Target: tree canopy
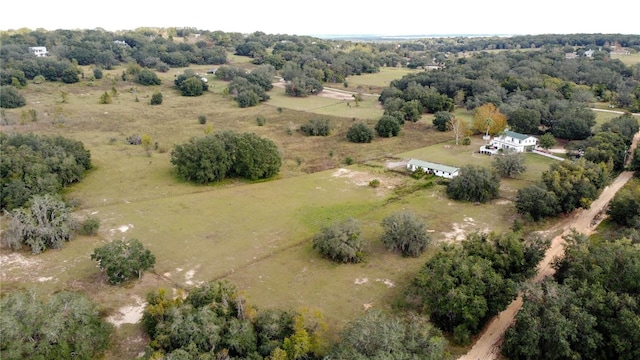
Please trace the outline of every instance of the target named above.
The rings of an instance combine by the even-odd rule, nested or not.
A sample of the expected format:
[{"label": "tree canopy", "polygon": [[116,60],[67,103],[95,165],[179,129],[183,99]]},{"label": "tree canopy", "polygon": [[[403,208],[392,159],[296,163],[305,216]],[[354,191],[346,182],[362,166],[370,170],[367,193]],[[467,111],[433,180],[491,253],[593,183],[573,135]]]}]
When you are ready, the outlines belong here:
[{"label": "tree canopy", "polygon": [[120,284],[128,281],[134,278],[141,278],[144,271],[154,268],[156,258],[148,249],[145,249],[141,242],[135,238],[127,241],[121,240],[115,240],[101,247],[96,248],[91,255],[91,259],[96,261],[100,269],[106,272],[110,284]]},{"label": "tree canopy", "polygon": [[171,154],[171,162],[175,167],[179,176],[187,180],[202,184],[219,181],[231,176],[255,180],[272,177],[278,173],[281,165],[281,156],[277,147],[273,141],[259,137],[253,133],[237,133],[229,131],[211,134],[203,137],[193,137],[186,144],[176,145]]},{"label": "tree canopy", "polygon": [[4,209],[10,210],[22,206],[34,195],[57,194],[64,187],[82,179],[86,171],[92,167],[90,152],[86,150],[82,142],[59,136],[48,136],[32,134],[10,134],[0,133],[0,177],[2,185],[0,201],[0,206]]},{"label": "tree canopy", "polygon": [[341,262],[345,263],[350,262],[357,263],[363,261],[363,254],[364,244],[360,236],[361,231],[359,222],[351,217],[344,220],[322,228],[313,238],[313,248],[318,250],[321,254],[328,258],[337,262]]},{"label": "tree canopy", "polygon": [[65,291],[58,292],[46,299],[26,291],[17,291],[3,297],[0,301],[0,356],[4,359],[81,359],[88,360],[99,358],[101,353],[107,348],[112,330],[112,326],[101,319],[100,309],[81,293]]},{"label": "tree canopy", "polygon": [[479,202],[483,203],[497,198],[499,193],[500,179],[499,175],[490,169],[484,167],[473,165],[466,165],[459,170],[459,175],[450,180],[446,190],[447,194],[451,199],[472,202]]},{"label": "tree canopy", "polygon": [[405,256],[417,257],[431,244],[431,238],[427,231],[427,225],[415,213],[408,211],[403,211],[390,214],[382,220],[382,226],[384,231],[382,236],[382,240],[387,249],[400,251]]}]

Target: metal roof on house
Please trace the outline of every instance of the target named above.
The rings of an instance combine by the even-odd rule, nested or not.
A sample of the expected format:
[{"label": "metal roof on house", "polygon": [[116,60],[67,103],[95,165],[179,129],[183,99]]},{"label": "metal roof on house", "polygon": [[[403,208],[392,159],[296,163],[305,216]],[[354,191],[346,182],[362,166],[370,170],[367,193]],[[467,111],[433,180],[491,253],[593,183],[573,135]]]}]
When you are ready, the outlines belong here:
[{"label": "metal roof on house", "polygon": [[409,160],[408,165],[415,165],[423,168],[446,172],[452,174],[453,174],[459,171],[459,168],[454,167],[435,163],[429,162],[424,161],[416,159],[413,159]]},{"label": "metal roof on house", "polygon": [[529,135],[521,134],[516,132],[510,131],[506,130],[508,131],[504,131],[504,133],[506,136],[521,140],[524,140],[530,137]]}]

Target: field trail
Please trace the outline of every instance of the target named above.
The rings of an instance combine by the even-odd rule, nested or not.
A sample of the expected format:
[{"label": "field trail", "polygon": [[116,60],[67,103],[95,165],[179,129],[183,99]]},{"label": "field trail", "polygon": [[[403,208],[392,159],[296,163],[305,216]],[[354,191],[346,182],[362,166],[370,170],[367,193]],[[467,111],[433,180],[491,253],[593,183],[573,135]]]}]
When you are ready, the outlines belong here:
[{"label": "field trail", "polygon": [[[589,209],[579,209],[571,215],[552,227],[549,231],[553,233],[560,231],[563,232],[554,238],[542,261],[539,263],[537,273],[532,281],[541,282],[545,277],[553,275],[554,271],[552,264],[554,259],[563,255],[564,251],[564,236],[570,233],[572,229],[589,236],[602,220],[607,205],[618,191],[632,178],[634,172],[626,171],[620,174],[611,184],[604,189],[600,195],[591,205]],[[470,350],[457,360],[493,360],[500,358],[500,345],[504,333],[513,321],[517,313],[523,304],[522,297],[518,296],[506,309],[491,320],[485,327]],[[631,147],[632,153],[640,140],[640,131],[635,136]]]}]

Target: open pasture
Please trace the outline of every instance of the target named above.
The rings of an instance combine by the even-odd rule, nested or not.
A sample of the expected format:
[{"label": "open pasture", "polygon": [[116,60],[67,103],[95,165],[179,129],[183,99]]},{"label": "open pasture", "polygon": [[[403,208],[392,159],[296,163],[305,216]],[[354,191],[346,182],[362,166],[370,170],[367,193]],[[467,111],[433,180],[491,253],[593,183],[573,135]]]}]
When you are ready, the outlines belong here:
[{"label": "open pasture", "polygon": [[[249,303],[259,307],[304,308],[318,309],[334,330],[370,307],[388,308],[401,297],[404,289],[431,252],[414,259],[386,251],[380,241],[382,219],[396,210],[412,210],[426,221],[434,241],[457,241],[470,231],[505,230],[513,223],[513,204],[508,200],[519,184],[529,183],[548,162],[527,157],[529,172],[520,180],[505,181],[504,197],[491,203],[479,205],[449,201],[442,185],[425,186],[426,180],[415,181],[402,172],[386,169],[387,160],[396,161],[411,157],[457,166],[471,163],[488,165],[491,158],[474,153],[481,140],[474,138],[472,146],[453,146],[452,134],[433,131],[428,115],[416,123],[405,123],[399,137],[387,139],[376,138],[370,144],[353,144],[345,140],[346,129],[355,121],[364,121],[373,127],[381,110],[369,96],[358,106],[320,97],[288,98],[277,88],[270,93],[272,100],[255,108],[239,109],[233,100],[220,94],[223,84],[215,84],[215,90],[197,98],[182,97],[172,88],[171,79],[180,69],[168,72],[161,86],[145,87],[118,80],[123,68],[107,71],[104,79],[63,86],[57,83],[31,84],[25,89],[26,108],[5,111],[10,124],[1,130],[57,134],[82,141],[91,152],[94,167],[81,182],[68,189],[64,195],[78,204],[76,213],[80,218],[89,215],[100,218],[101,226],[98,237],[77,237],[62,248],[35,256],[25,253],[2,253],[2,285],[4,289],[30,288],[49,293],[63,289],[82,290],[105,308],[105,314],[118,315],[125,306],[139,306],[149,291],[160,287],[187,290],[201,282],[228,278],[246,294]],[[172,147],[209,131],[250,131],[273,140],[283,152],[283,167],[277,178],[259,182],[228,180],[212,185],[193,185],[177,179],[169,161]],[[109,286],[90,257],[94,249],[113,239],[138,239],[157,256],[155,272],[146,274],[143,279],[121,287]],[[336,264],[319,256],[312,248],[311,238],[322,226],[352,216],[361,222],[363,239],[367,242],[366,261],[360,264]],[[116,344],[107,359],[132,358],[145,347],[136,325],[124,325],[116,331]],[[305,137],[296,129],[317,116],[329,117],[334,131],[327,137]],[[134,134],[150,136],[154,145],[149,149],[124,143],[126,138]],[[21,124],[21,112],[34,108],[39,121]],[[148,102],[154,91],[163,92],[163,105],[151,106]],[[97,104],[104,92],[113,94],[113,104]],[[374,177],[382,183],[377,189],[367,185]],[[256,123],[258,115],[267,119],[262,127]],[[344,166],[347,156],[356,161],[354,165]],[[198,122],[199,115],[206,115],[206,125]]]}]

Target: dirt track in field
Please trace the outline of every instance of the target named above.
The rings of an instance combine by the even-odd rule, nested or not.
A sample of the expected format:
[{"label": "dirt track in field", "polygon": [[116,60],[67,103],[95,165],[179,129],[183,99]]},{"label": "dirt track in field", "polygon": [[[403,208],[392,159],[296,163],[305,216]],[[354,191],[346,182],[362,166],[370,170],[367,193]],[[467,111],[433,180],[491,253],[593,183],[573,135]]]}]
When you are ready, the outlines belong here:
[{"label": "dirt track in field", "polygon": [[[555,237],[546,253],[544,259],[539,263],[537,274],[534,278],[533,282],[539,282],[548,276],[553,275],[554,271],[552,264],[554,259],[563,255],[564,251],[564,237],[573,229],[583,234],[590,235],[598,224],[602,221],[607,205],[618,191],[632,178],[634,172],[624,171],[611,184],[604,189],[600,195],[587,210],[580,209],[548,230],[553,233],[562,230],[562,234]],[[513,321],[522,304],[522,299],[519,295],[506,309],[491,320],[482,331],[480,336],[469,351],[457,360],[493,360],[500,358],[500,345],[504,333]],[[640,140],[640,132],[635,135],[631,148],[631,155]],[[629,157],[627,164],[631,161],[631,157]]]}]

